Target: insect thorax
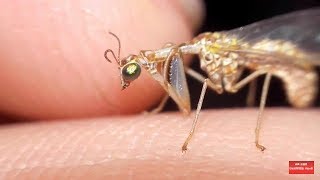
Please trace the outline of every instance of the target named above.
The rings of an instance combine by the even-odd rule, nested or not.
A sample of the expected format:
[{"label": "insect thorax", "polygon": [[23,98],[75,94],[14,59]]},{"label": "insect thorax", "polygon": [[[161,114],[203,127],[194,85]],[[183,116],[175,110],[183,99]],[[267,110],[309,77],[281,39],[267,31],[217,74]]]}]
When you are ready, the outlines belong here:
[{"label": "insect thorax", "polygon": [[201,44],[202,48],[199,54],[200,62],[201,69],[207,73],[211,81],[217,85],[220,85],[222,88],[222,84],[226,85],[231,84],[236,80],[241,72],[241,68],[238,66],[242,63],[241,58],[237,53],[230,51],[226,51],[231,49],[234,50],[238,49],[241,47],[237,44],[237,40],[234,38],[230,38],[222,33],[214,32],[216,33],[205,33],[198,36],[194,41],[198,41],[197,43]]}]

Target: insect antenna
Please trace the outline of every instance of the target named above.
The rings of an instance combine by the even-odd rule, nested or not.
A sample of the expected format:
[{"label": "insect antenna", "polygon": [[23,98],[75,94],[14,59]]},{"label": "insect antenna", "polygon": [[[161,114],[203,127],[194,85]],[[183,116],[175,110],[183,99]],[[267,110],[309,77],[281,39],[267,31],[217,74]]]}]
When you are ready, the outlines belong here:
[{"label": "insect antenna", "polygon": [[107,49],[104,54],[105,59],[109,62],[111,63],[111,61],[109,57],[108,58],[108,53],[111,53],[113,57],[120,66],[121,66],[120,55],[121,45],[120,40],[118,36],[111,32],[108,33],[110,34],[116,38],[118,42],[118,52],[117,57],[115,54],[113,50],[111,49]]}]

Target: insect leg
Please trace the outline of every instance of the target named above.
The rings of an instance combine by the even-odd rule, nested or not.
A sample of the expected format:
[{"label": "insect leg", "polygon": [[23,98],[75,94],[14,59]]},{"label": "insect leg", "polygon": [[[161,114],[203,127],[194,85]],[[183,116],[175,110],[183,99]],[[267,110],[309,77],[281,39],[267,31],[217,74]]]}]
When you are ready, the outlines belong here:
[{"label": "insect leg", "polygon": [[187,151],[187,148],[188,144],[192,138],[193,135],[195,131],[195,127],[196,128],[199,117],[200,112],[202,107],[203,101],[206,91],[208,85],[209,79],[205,79],[203,85],[200,97],[198,103],[195,116],[193,120],[192,126],[190,130],[189,134],[184,143],[182,147],[182,151],[183,153]]},{"label": "insect leg", "polygon": [[269,86],[272,73],[270,71],[269,73],[267,69],[261,69],[254,72],[236,84],[229,86],[231,87],[226,88],[227,91],[232,92],[236,92],[247,84],[251,82],[257,78],[259,76],[263,74],[267,74],[267,75],[264,82],[263,89],[261,97],[259,110],[256,127],[255,130],[255,141],[256,147],[263,151],[266,149],[264,146],[260,145],[259,140],[260,129],[261,129],[262,116],[265,106],[267,94]]},{"label": "insect leg", "polygon": [[257,81],[255,78],[254,81],[253,79],[249,85],[249,90],[246,101],[247,106],[250,107],[254,106],[256,97]]},{"label": "insect leg", "polygon": [[246,85],[251,82],[259,76],[264,74],[268,73],[268,71],[264,69],[259,69],[261,70],[257,70],[246,77],[237,83],[236,84],[232,84],[229,86],[227,86],[225,87],[226,91],[233,93],[237,92],[240,89]]},{"label": "insect leg", "polygon": [[[204,83],[205,79],[208,79],[204,77],[204,76],[190,68],[186,67],[185,70],[186,68],[186,73],[190,76],[197,80],[198,81],[202,83]],[[223,89],[222,88],[217,86],[210,81],[207,81],[207,84],[211,89],[219,94],[223,93]]]},{"label": "insect leg", "polygon": [[255,132],[255,141],[256,147],[263,151],[266,149],[264,146],[259,143],[259,136],[261,127],[262,119],[263,112],[265,108],[266,100],[268,93],[270,82],[272,74],[269,71],[266,76],[264,81],[262,93],[261,97],[259,110],[257,122]]},{"label": "insect leg", "polygon": [[145,114],[149,114],[154,115],[152,114],[157,114],[162,111],[164,107],[170,96],[167,94],[162,98],[162,99],[160,103],[159,103],[157,107],[156,107],[150,111],[147,111],[143,113]]},{"label": "insect leg", "polygon": [[[172,48],[169,53],[164,63],[164,68],[163,72],[164,72],[165,81],[168,82],[168,76],[165,74],[168,74],[169,69],[169,65],[170,61],[174,55],[178,54],[181,58],[182,56],[182,54],[179,48],[180,47],[185,45],[185,43],[181,44],[179,46],[173,47]],[[171,43],[168,43],[164,45],[164,47],[175,46]]]},{"label": "insect leg", "polygon": [[181,112],[185,115],[189,115],[191,111],[190,101],[190,97],[188,87],[187,81],[186,80],[184,66],[182,56],[183,55],[181,52],[180,47],[184,45],[185,44],[183,44],[176,46],[172,47],[172,48],[169,53],[164,62],[162,74],[164,78],[163,77],[163,82],[161,83],[164,88],[168,93],[171,98],[175,101],[179,108]]},{"label": "insect leg", "polygon": [[[168,101],[170,97],[167,93],[162,99],[160,103],[157,105],[158,106],[149,111],[145,111],[144,114],[157,114],[162,111],[165,106],[167,101]],[[167,43],[162,47],[165,48],[172,47],[176,45],[173,43]],[[170,54],[175,52],[173,51]],[[167,67],[167,64],[164,66]],[[168,59],[166,62],[168,63]],[[167,70],[168,69],[164,70],[167,71]],[[165,81],[167,81],[166,79]]]}]

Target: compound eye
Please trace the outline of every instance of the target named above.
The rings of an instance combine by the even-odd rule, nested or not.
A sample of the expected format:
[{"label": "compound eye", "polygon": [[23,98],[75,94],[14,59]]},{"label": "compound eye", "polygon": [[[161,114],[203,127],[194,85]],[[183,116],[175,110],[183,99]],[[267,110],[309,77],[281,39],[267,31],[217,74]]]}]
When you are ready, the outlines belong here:
[{"label": "compound eye", "polygon": [[130,63],[126,65],[125,65],[122,70],[122,76],[124,81],[128,81],[130,82],[134,80],[138,77],[139,77],[139,76],[141,72],[141,68],[139,64],[135,63]]}]

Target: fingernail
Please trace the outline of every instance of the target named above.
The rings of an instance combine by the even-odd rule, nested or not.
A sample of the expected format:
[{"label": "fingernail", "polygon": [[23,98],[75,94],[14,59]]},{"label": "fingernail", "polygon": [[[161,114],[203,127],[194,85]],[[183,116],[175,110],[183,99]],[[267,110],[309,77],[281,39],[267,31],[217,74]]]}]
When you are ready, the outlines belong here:
[{"label": "fingernail", "polygon": [[193,30],[197,30],[201,25],[205,17],[205,6],[203,0],[178,0],[185,13],[185,14],[190,21],[191,25],[193,28]]}]

